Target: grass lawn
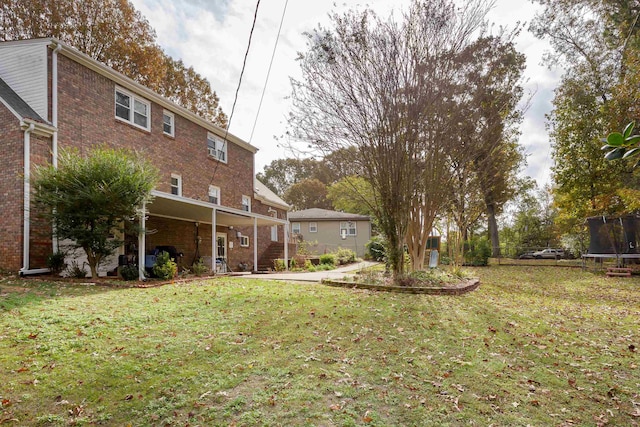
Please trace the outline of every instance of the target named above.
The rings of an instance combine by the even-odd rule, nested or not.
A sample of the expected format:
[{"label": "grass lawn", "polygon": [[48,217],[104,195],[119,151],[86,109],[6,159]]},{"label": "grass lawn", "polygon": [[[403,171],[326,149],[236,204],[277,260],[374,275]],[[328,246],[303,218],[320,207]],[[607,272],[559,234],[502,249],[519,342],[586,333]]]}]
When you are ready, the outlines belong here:
[{"label": "grass lawn", "polygon": [[615,279],[567,268],[498,266],[474,270],[481,280],[480,289],[459,297],[395,294],[250,279],[225,278],[145,289],[119,289],[96,286],[50,284],[33,280],[1,279],[0,286],[0,425],[125,425],[394,426],[574,426],[640,426],[640,277]]}]

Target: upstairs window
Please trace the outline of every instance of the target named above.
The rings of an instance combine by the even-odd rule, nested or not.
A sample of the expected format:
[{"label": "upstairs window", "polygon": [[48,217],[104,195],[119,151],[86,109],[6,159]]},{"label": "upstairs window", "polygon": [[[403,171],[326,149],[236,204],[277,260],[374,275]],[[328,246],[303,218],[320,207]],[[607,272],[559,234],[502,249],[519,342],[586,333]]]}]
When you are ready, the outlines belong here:
[{"label": "upstairs window", "polygon": [[209,186],[209,202],[213,204],[220,205],[220,188],[215,186]]},{"label": "upstairs window", "polygon": [[356,223],[351,221],[347,221],[345,222],[341,222],[340,225],[340,236],[344,237],[349,236],[356,236]]},{"label": "upstairs window", "polygon": [[173,137],[175,136],[175,128],[174,121],[175,123],[175,118],[174,114],[168,111],[164,110],[163,115],[163,133],[166,135]]},{"label": "upstairs window", "polygon": [[245,211],[250,212],[251,210],[251,198],[247,196],[243,195],[242,198],[242,210]]},{"label": "upstairs window", "polygon": [[171,194],[181,196],[182,194],[182,179],[180,175],[175,174],[171,174]]},{"label": "upstairs window", "polygon": [[149,102],[130,93],[116,87],[115,94],[115,117],[119,119],[146,130],[150,131],[150,119],[149,121],[151,106]]},{"label": "upstairs window", "polygon": [[312,233],[316,233],[317,231],[317,223],[315,222],[310,222],[309,225],[309,232]]},{"label": "upstairs window", "polygon": [[212,133],[208,133],[207,140],[208,155],[222,162],[227,163],[227,143],[222,139]]}]

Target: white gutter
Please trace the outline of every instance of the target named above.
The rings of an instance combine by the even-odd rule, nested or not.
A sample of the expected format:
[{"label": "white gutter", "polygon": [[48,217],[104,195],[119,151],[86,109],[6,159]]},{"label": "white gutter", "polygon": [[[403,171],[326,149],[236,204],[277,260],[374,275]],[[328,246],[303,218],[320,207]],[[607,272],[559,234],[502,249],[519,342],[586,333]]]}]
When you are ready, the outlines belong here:
[{"label": "white gutter", "polygon": [[[52,52],[52,124],[56,130],[52,136],[52,165],[56,170],[58,167],[58,133],[57,129],[58,125],[58,67],[57,65],[58,53],[63,47],[58,42]],[[59,240],[55,232],[52,244],[53,254],[59,251]]]},{"label": "white gutter", "polygon": [[23,266],[19,272],[20,275],[29,274],[31,273],[29,269],[30,247],[30,166],[30,135],[36,126],[32,122],[24,131],[24,185],[23,189],[24,193],[23,198],[24,202],[23,209],[23,262]]}]

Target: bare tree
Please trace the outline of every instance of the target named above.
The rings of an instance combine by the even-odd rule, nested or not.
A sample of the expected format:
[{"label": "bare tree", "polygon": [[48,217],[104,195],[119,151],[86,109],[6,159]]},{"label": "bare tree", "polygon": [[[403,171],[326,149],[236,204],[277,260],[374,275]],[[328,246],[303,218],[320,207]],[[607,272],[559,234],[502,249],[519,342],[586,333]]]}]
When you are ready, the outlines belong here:
[{"label": "bare tree", "polygon": [[321,27],[308,34],[308,51],[299,57],[303,76],[300,81],[292,80],[294,105],[290,122],[292,135],[325,154],[348,147],[355,147],[363,168],[363,173],[374,189],[375,199],[373,209],[389,245],[388,258],[395,276],[404,274],[404,243],[408,244],[414,268],[421,268],[426,242],[436,213],[442,206],[447,197],[446,185],[451,175],[450,155],[454,152],[462,152],[454,147],[461,137],[452,131],[454,117],[449,114],[460,86],[456,58],[482,29],[485,15],[494,2],[483,0],[472,0],[459,9],[449,0],[414,1],[398,21],[393,15],[385,21],[370,10],[331,16],[332,30]]}]

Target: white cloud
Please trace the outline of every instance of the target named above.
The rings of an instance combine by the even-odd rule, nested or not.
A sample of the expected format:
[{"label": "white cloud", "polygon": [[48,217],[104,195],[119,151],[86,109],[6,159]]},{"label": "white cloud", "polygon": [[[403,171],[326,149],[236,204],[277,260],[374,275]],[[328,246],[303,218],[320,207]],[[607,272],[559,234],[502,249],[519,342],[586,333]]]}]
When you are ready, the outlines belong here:
[{"label": "white cloud", "polygon": [[[230,114],[255,10],[256,0],[133,0],[133,4],[149,21],[156,31],[159,43],[173,58],[179,58],[209,80],[213,88],[218,94],[225,113]],[[352,7],[368,6],[383,15],[408,4],[408,0],[370,0],[365,3],[349,0],[335,4],[331,1],[302,1],[290,0],[288,4],[286,15],[263,103],[251,143],[260,149],[256,157],[256,173],[275,159],[291,155],[278,145],[274,137],[285,133],[289,102],[285,99],[290,93],[289,76],[299,76],[299,68],[295,60],[298,51],[305,51],[305,39],[302,33],[328,21],[327,15],[332,10],[342,11]],[[549,169],[552,163],[544,116],[551,108],[552,91],[560,75],[540,65],[542,54],[548,45],[527,32],[526,27],[517,40],[517,48],[527,55],[527,90],[536,91],[522,126],[521,142],[528,154],[528,166],[524,174],[534,177],[541,185],[549,181]],[[282,14],[286,0],[262,0],[238,100],[230,128],[231,133],[249,141]],[[526,0],[498,0],[490,15],[492,21],[512,28],[518,21],[530,21],[539,7]]]}]

